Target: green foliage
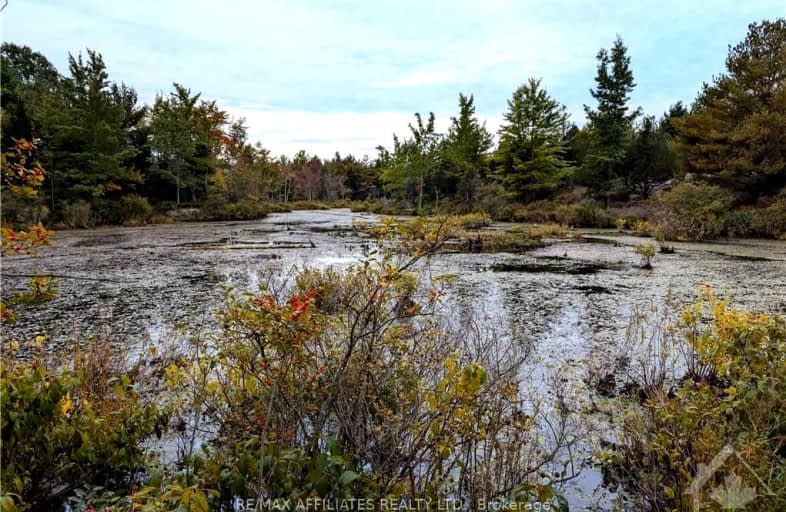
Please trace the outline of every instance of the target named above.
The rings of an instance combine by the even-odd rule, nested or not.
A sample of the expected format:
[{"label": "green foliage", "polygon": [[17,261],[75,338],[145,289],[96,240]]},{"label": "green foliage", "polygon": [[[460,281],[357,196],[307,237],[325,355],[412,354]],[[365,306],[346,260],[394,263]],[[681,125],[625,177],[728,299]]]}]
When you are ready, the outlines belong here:
[{"label": "green foliage", "polygon": [[713,238],[721,235],[725,229],[724,219],[726,214],[734,204],[734,197],[728,192],[719,187],[689,182],[681,182],[668,192],[662,195],[659,200],[666,210],[663,214],[661,221],[665,237],[669,239],[694,240]]},{"label": "green foliage", "polygon": [[630,140],[633,122],[640,113],[639,109],[630,111],[628,105],[630,95],[636,85],[630,67],[630,58],[622,40],[618,36],[610,50],[602,49],[597,54],[596,88],[590,91],[597,104],[596,108],[584,106],[591,128],[591,145],[586,154],[583,171],[596,191],[604,193],[607,200],[613,191],[615,181],[623,175],[621,167]]},{"label": "green foliage", "polygon": [[590,199],[580,202],[575,208],[575,220],[574,224],[578,226],[589,227],[609,227],[612,222],[610,215],[595,201]]},{"label": "green foliage", "polygon": [[416,125],[409,124],[411,136],[403,141],[394,136],[394,143],[393,152],[389,153],[385,150],[381,156],[384,161],[382,173],[382,177],[386,190],[400,192],[412,191],[409,195],[417,198],[417,211],[422,210],[425,188],[434,177],[439,165],[439,153],[441,136],[435,131],[435,117],[432,111],[425,123],[419,113],[415,113]]},{"label": "green foliage", "polygon": [[627,152],[624,163],[626,187],[632,192],[645,199],[649,197],[655,185],[674,177],[676,169],[676,159],[669,146],[669,139],[663,127],[659,126],[653,117],[645,116],[634,134]]},{"label": "green foliage", "polygon": [[474,201],[477,189],[483,178],[486,165],[486,154],[492,146],[492,136],[478,120],[475,114],[474,97],[459,94],[459,116],[451,118],[451,124],[441,149],[444,171],[456,184],[449,188],[460,196],[465,203],[467,208],[471,208]]},{"label": "green foliage", "polygon": [[120,214],[123,223],[145,223],[149,221],[153,213],[153,209],[146,198],[136,195],[128,195],[122,197],[120,201]]},{"label": "green foliage", "polygon": [[197,103],[201,94],[192,95],[191,90],[175,82],[168,97],[158,96],[152,109],[150,120],[152,135],[151,145],[155,155],[154,167],[158,174],[175,185],[175,199],[178,206],[181,201],[181,190],[188,189],[194,190],[201,182],[194,160],[197,155],[196,137],[197,113]]},{"label": "green foliage", "polygon": [[735,211],[726,212],[723,218],[723,222],[725,230],[728,236],[733,237],[743,237],[751,235],[753,228],[753,215],[750,211],[737,210]]},{"label": "green foliage", "polygon": [[220,199],[216,199],[207,201],[200,210],[199,217],[200,220],[252,220],[265,218],[271,209],[267,204],[257,201],[248,200],[236,203],[227,203]]},{"label": "green foliage", "polygon": [[497,175],[508,191],[525,200],[531,201],[549,194],[555,190],[566,173],[569,166],[565,158],[565,148],[563,134],[566,128],[568,116],[565,107],[549,96],[546,90],[541,88],[541,80],[530,79],[527,83],[519,87],[508,102],[508,110],[504,116],[505,123],[500,129],[500,143],[495,157],[498,163]]},{"label": "green foliage", "polygon": [[[301,199],[321,208],[315,201],[354,200],[364,203],[340,204],[367,211],[395,214],[469,213],[482,210],[497,218],[605,226],[609,221],[576,204],[585,197],[549,204],[546,213],[501,199],[531,202],[572,191],[573,182],[590,188],[594,198],[604,197],[606,210],[633,195],[645,200],[660,184],[675,175],[694,174],[733,190],[750,214],[731,214],[721,222],[721,231],[734,235],[783,236],[777,209],[768,198],[753,207],[760,196],[769,196],[786,185],[786,170],[782,132],[786,107],[783,71],[784,19],[750,25],[747,39],[730,50],[725,73],[706,86],[689,114],[681,103],[674,104],[658,123],[650,116],[633,126],[640,112],[628,106],[635,85],[628,50],[620,39],[598,53],[593,106],[584,106],[589,120],[582,128],[568,123],[565,108],[543,90],[540,81],[532,79],[512,93],[497,146],[476,113],[474,96],[459,94],[459,109],[444,135],[436,131],[434,113],[423,119],[419,114],[405,137],[395,137],[390,151],[380,146],[376,160],[337,154],[325,160],[302,151],[292,157],[273,157],[268,149],[249,141],[245,119],[232,119],[225,110],[179,83],[149,106],[139,105],[134,88],[111,82],[101,54],[89,49],[86,56],[69,56],[68,76],[62,76],[44,56],[24,46],[2,44],[2,146],[12,148],[15,137],[42,139],[40,160],[49,170],[41,196],[32,202],[3,197],[3,220],[20,226],[45,220],[72,228],[104,223],[145,224],[152,215],[138,197],[143,197],[159,211],[177,208],[204,210],[206,218],[251,219],[264,214],[254,203],[275,202],[274,209],[284,211]],[[650,215],[624,216],[636,220]],[[718,236],[713,228],[706,236]]]},{"label": "green foliage", "polygon": [[145,456],[142,445],[164,421],[157,407],[144,403],[129,375],[113,365],[111,352],[104,346],[96,344],[84,355],[77,354],[73,368],[56,369],[45,366],[41,350],[45,340],[40,337],[31,345],[35,358],[18,358],[7,352],[0,367],[0,407],[2,414],[2,489],[13,499],[17,509],[40,509],[54,507],[73,489],[85,485],[101,485],[111,490],[123,490],[129,477],[144,466]]},{"label": "green foliage", "polygon": [[110,84],[105,64],[99,53],[89,50],[86,58],[69,56],[69,77],[64,79],[61,88],[65,105],[50,114],[55,118],[49,122],[47,136],[51,159],[47,166],[50,175],[59,185],[60,194],[56,198],[71,201],[79,199],[88,200],[109,196],[142,181],[140,173],[126,164],[132,154],[128,142],[125,123],[127,113],[121,99],[125,95],[136,101],[136,92]]}]

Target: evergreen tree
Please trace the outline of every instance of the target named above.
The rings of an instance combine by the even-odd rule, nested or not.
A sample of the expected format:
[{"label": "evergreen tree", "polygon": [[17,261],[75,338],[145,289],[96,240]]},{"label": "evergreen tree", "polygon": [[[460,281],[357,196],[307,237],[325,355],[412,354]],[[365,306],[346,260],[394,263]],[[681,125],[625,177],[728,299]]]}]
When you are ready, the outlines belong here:
[{"label": "evergreen tree", "polygon": [[686,171],[700,175],[709,181],[747,193],[751,199],[786,185],[786,80],[786,19],[750,24],[745,40],[730,49],[726,62],[726,73],[715,78],[712,84],[705,84],[690,114],[674,122],[683,139],[678,147],[686,166]]},{"label": "evergreen tree", "polygon": [[569,168],[569,164],[565,158],[565,147],[564,136],[567,125],[568,115],[564,106],[554,99],[542,88],[540,79],[530,79],[527,83],[517,88],[508,104],[508,110],[504,115],[504,123],[500,129],[500,141],[496,156],[498,177],[507,188],[525,200],[532,200],[550,193],[557,187]]},{"label": "evergreen tree", "polygon": [[46,107],[52,104],[62,85],[60,74],[47,58],[25,46],[21,46],[11,43],[3,43],[0,52],[1,77],[0,106],[2,110],[2,148],[13,147],[13,138],[24,138],[31,140],[42,135],[47,122],[46,115]]},{"label": "evergreen tree", "polygon": [[668,136],[665,129],[661,127],[653,117],[645,116],[632,139],[624,164],[627,171],[625,176],[627,188],[641,197],[646,199],[650,195],[654,186],[673,177],[676,165],[674,156],[668,145]]},{"label": "evergreen tree", "polygon": [[584,106],[587,117],[592,127],[593,139],[584,163],[584,174],[591,177],[593,186],[596,191],[604,193],[607,205],[616,181],[624,175],[622,165],[631,135],[633,122],[640,114],[640,109],[630,110],[628,106],[630,95],[636,85],[630,65],[630,59],[622,39],[618,36],[610,50],[602,49],[597,54],[596,88],[590,91],[592,96],[597,102],[596,108]]},{"label": "evergreen tree", "polygon": [[664,113],[663,117],[660,123],[660,131],[671,138],[677,138],[679,134],[674,122],[674,121],[683,117],[688,114],[687,108],[683,105],[682,101],[678,101],[678,102],[670,106],[668,111]]},{"label": "evergreen tree", "polygon": [[442,159],[445,170],[455,183],[453,187],[470,209],[474,198],[475,190],[484,174],[486,154],[492,145],[492,136],[485,127],[485,123],[481,124],[475,114],[474,97],[459,94],[459,116],[451,118],[451,125],[445,138],[442,151]]},{"label": "evergreen tree", "polygon": [[[65,103],[60,110],[51,114],[47,135],[50,157],[48,172],[56,196],[60,199],[71,201],[80,199],[99,204],[101,198],[117,198],[133,189],[134,185],[141,182],[142,176],[132,165],[134,153],[130,146],[129,131],[141,118],[136,106],[136,95],[129,87],[111,87],[103,59],[99,53],[88,49],[86,59],[69,55],[69,67],[70,75],[63,83]],[[111,218],[111,208],[107,206],[104,214]]]}]

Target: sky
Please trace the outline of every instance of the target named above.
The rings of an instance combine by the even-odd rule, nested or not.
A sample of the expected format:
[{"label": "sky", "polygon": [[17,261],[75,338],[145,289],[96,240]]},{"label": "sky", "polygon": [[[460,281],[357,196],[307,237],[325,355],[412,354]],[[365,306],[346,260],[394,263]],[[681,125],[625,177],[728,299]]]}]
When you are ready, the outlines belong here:
[{"label": "sky", "polygon": [[142,102],[151,103],[157,94],[168,94],[174,81],[215,100],[235,118],[245,118],[251,140],[260,142],[275,154],[294,154],[299,148],[326,158],[336,153],[375,156],[377,145],[391,146],[393,133],[406,134],[416,112],[435,112],[438,130],[446,130],[457,109],[459,92],[474,95],[478,116],[496,133],[513,90],[530,77],[540,78],[550,94],[565,105],[574,123],[584,124],[583,104],[590,104],[598,50],[620,35],[628,48],[637,85],[631,100],[648,114],[661,115],[674,101],[692,102],[702,84],[723,71],[728,46],[743,40],[749,22],[786,16],[785,0],[703,0],[615,1],[593,0],[369,1],[133,0],[9,0],[1,16],[3,41],[26,45],[46,56],[63,73],[67,73],[68,54],[91,48],[102,53],[112,80],[134,86]]}]

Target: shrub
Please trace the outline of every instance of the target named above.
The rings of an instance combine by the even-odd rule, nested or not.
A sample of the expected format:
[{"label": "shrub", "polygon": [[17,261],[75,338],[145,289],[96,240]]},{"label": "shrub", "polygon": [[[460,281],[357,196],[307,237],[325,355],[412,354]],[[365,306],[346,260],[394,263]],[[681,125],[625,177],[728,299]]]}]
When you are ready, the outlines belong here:
[{"label": "shrub", "polygon": [[0,408],[2,416],[2,487],[5,501],[13,500],[16,509],[55,510],[74,488],[85,485],[99,485],[111,490],[126,489],[132,475],[144,467],[145,455],[142,444],[166,423],[166,416],[153,405],[142,399],[130,374],[117,365],[119,355],[108,343],[94,342],[86,352],[77,353],[72,368],[57,369],[47,366],[43,354],[44,337],[39,336],[31,346],[34,354],[18,358],[5,352],[0,368]]},{"label": "shrub", "polygon": [[491,225],[492,219],[490,215],[484,212],[479,213],[471,213],[458,216],[457,221],[459,226],[465,229],[477,229]]},{"label": "shrub", "polygon": [[67,227],[72,228],[86,229],[92,225],[91,205],[83,200],[80,200],[76,202],[68,204],[63,208],[63,221]]},{"label": "shrub", "polygon": [[244,201],[242,202],[229,204],[226,209],[226,214],[225,218],[228,220],[252,220],[264,218],[269,213],[269,209],[266,204],[261,202]]},{"label": "shrub", "polygon": [[724,227],[728,236],[733,237],[742,237],[751,235],[753,231],[753,216],[750,211],[735,210],[737,211],[726,212],[723,218]]},{"label": "shrub", "polygon": [[205,202],[200,211],[199,215],[199,219],[212,221],[229,220],[253,220],[263,218],[270,212],[270,208],[266,203],[248,200],[235,203],[227,203],[223,200],[215,198]]},{"label": "shrub", "polygon": [[595,201],[590,199],[580,202],[575,208],[575,225],[585,227],[610,227],[612,220],[608,212]]},{"label": "shrub", "polygon": [[300,200],[298,201],[293,201],[285,204],[292,210],[326,210],[332,207],[328,204],[321,201],[314,201]]},{"label": "shrub", "polygon": [[18,228],[22,228],[27,226],[40,224],[48,218],[50,212],[48,208],[43,202],[40,197],[21,197],[16,194],[4,191],[2,197],[2,224],[5,226],[12,226]]},{"label": "shrub", "polygon": [[651,269],[652,267],[651,260],[655,256],[656,250],[655,246],[652,244],[637,244],[634,249],[637,254],[641,257],[641,267],[647,269]]},{"label": "shrub", "polygon": [[731,193],[717,186],[687,182],[682,182],[660,197],[659,201],[665,209],[661,218],[666,238],[684,240],[696,240],[716,238],[725,231],[724,216],[734,203],[734,198]]},{"label": "shrub", "polygon": [[643,236],[653,236],[656,231],[656,227],[649,223],[648,221],[639,219],[634,222],[633,223],[632,229],[636,235]]},{"label": "shrub", "polygon": [[773,238],[781,238],[786,237],[786,198],[779,198],[767,207],[755,210],[752,214],[751,229],[758,235]]},{"label": "shrub", "polygon": [[150,221],[151,224],[170,224],[174,222],[173,218],[167,215],[163,214],[155,214],[151,216]]},{"label": "shrub", "polygon": [[[166,484],[152,483],[134,496],[138,504],[167,501],[171,511],[186,492],[217,510],[230,506],[232,499],[265,496],[271,498],[397,496],[442,497],[461,493],[475,510],[478,501],[513,493],[515,498],[543,501],[554,499],[553,483],[538,477],[539,468],[563,469],[536,448],[535,422],[521,414],[520,366],[524,357],[518,347],[487,333],[464,332],[461,326],[448,327],[438,308],[447,280],[436,277],[421,279],[411,271],[422,258],[435,253],[453,230],[451,220],[419,217],[408,224],[390,218],[368,230],[379,248],[388,247],[344,271],[308,270],[296,277],[293,290],[284,294],[263,286],[257,293],[231,294],[219,314],[223,332],[204,340],[195,340],[194,352],[166,370],[171,390],[183,401],[186,424],[184,470]],[[197,433],[206,423],[221,433],[194,457],[192,430]],[[560,416],[554,424],[556,444],[562,442],[567,421]],[[488,479],[498,466],[508,471]],[[448,480],[463,482],[459,492]]]},{"label": "shrub", "polygon": [[[744,461],[732,456],[707,487],[707,491],[723,483],[723,477],[735,474],[744,478],[744,484],[759,488],[762,494],[755,499],[755,511],[786,511],[786,454],[783,443],[786,430],[786,321],[781,316],[771,316],[733,309],[705,290],[698,302],[684,311],[678,325],[666,331],[677,333],[675,350],[685,355],[684,364],[678,365],[688,370],[685,377],[673,384],[665,383],[647,390],[642,406],[634,405],[624,417],[622,442],[618,454],[624,480],[647,510],[694,510],[691,505],[692,497],[685,494],[702,464],[708,464],[728,443],[740,453]],[[774,495],[766,495],[751,470],[768,484]]]},{"label": "shrub", "polygon": [[118,211],[119,223],[147,223],[153,215],[153,209],[146,198],[137,195],[131,194],[122,197],[119,202]]},{"label": "shrub", "polygon": [[509,201],[507,191],[498,183],[483,183],[477,188],[475,198],[467,207],[477,211],[487,212],[494,220],[505,221],[512,221],[511,214],[518,205]]}]

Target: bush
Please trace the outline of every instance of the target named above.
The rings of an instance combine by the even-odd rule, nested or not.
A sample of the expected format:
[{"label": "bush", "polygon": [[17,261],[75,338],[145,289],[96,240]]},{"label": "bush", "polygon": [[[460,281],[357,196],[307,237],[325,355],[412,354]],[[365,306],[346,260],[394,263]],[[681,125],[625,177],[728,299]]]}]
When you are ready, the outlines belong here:
[{"label": "bush", "polygon": [[266,203],[250,200],[234,203],[227,203],[219,199],[213,199],[205,202],[200,211],[199,218],[201,220],[215,221],[228,220],[251,220],[260,219],[266,217],[270,211],[269,207]]},{"label": "bush", "polygon": [[151,216],[150,221],[151,224],[170,224],[174,222],[173,218],[167,215],[163,214],[155,214]]},{"label": "bush", "polygon": [[728,236],[733,237],[739,237],[750,236],[753,231],[753,215],[748,211],[737,210],[735,211],[727,212],[724,216],[724,227]]},{"label": "bush", "polygon": [[7,505],[11,499],[16,505],[2,510],[53,510],[59,507],[68,492],[82,485],[99,485],[109,489],[126,489],[130,478],[144,467],[145,455],[142,444],[166,423],[166,416],[153,405],[141,398],[129,373],[124,371],[119,364],[119,355],[108,343],[96,342],[86,351],[77,354],[72,368],[55,369],[47,366],[43,354],[44,337],[39,337],[32,345],[34,353],[17,358],[5,352],[0,368],[0,408],[2,416],[2,499]]},{"label": "bush", "polygon": [[[212,510],[230,508],[234,497],[319,498],[410,496],[429,498],[459,494],[469,500],[469,509],[478,509],[477,502],[511,494],[523,501],[552,501],[554,488],[537,469],[566,467],[535,450],[535,423],[521,415],[520,367],[524,353],[492,334],[468,333],[436,312],[448,280],[432,276],[422,280],[411,271],[420,259],[437,251],[451,230],[450,222],[421,217],[408,224],[390,218],[368,230],[378,246],[396,245],[344,271],[307,269],[296,278],[292,292],[282,293],[264,287],[255,293],[231,293],[219,316],[223,330],[214,336],[195,341],[194,352],[166,370],[171,392],[183,406],[188,454],[205,424],[221,433],[211,442],[204,444],[197,457],[184,457],[182,472],[150,485],[138,492],[134,502],[146,505],[170,499],[167,510],[174,510],[186,491]],[[510,469],[490,482],[482,478],[496,466]],[[463,482],[467,488],[457,491],[448,479]],[[456,467],[455,460],[468,461]]]},{"label": "bush", "polygon": [[651,244],[637,244],[634,248],[635,252],[640,256],[641,260],[641,267],[645,269],[652,269],[652,259],[654,258],[656,250],[655,246]]},{"label": "bush", "polygon": [[583,227],[593,227],[597,228],[610,227],[612,224],[612,218],[604,208],[598,203],[590,198],[579,203],[575,208],[575,225]]},{"label": "bush", "polygon": [[124,224],[143,223],[147,223],[153,215],[153,209],[146,198],[133,194],[122,197],[119,203],[118,212],[119,222]]},{"label": "bush", "polygon": [[786,235],[786,198],[780,198],[765,208],[755,210],[752,214],[751,228],[755,234],[770,238],[779,238],[783,239]]},{"label": "bush", "polygon": [[676,331],[679,336],[673,349],[685,355],[684,367],[688,374],[668,389],[668,382],[647,390],[641,407],[637,404],[625,415],[622,440],[618,454],[624,480],[640,501],[641,510],[691,510],[691,496],[685,495],[702,464],[708,464],[729,443],[743,458],[731,457],[707,486],[707,491],[715,488],[733,473],[743,478],[744,483],[763,490],[751,471],[766,482],[775,495],[755,497],[755,511],[786,511],[786,451],[783,444],[786,434],[786,323],[783,317],[758,314],[733,309],[706,290],[696,305],[685,310]]},{"label": "bush", "polygon": [[731,193],[717,186],[687,182],[682,182],[660,197],[659,201],[665,209],[661,215],[661,221],[665,237],[669,239],[688,240],[698,240],[716,238],[725,232],[726,227],[724,221],[725,215],[734,203],[734,198]]},{"label": "bush", "polygon": [[480,213],[471,213],[462,215],[457,217],[457,222],[459,226],[465,229],[477,229],[491,225],[492,219],[490,215],[484,212]]},{"label": "bush", "polygon": [[12,226],[20,229],[27,226],[40,224],[48,218],[49,214],[49,210],[40,197],[21,197],[13,193],[9,193],[4,191],[2,197],[2,224],[5,226]]},{"label": "bush", "polygon": [[251,220],[260,219],[266,217],[269,212],[269,209],[265,203],[257,202],[246,201],[242,202],[229,204],[226,209],[226,220]]},{"label": "bush", "polygon": [[505,189],[498,183],[483,183],[477,188],[475,200],[466,207],[474,209],[472,210],[487,212],[494,220],[505,221],[510,221],[512,212],[516,207],[507,199],[508,195]]},{"label": "bush", "polygon": [[326,210],[331,208],[330,204],[320,201],[309,201],[303,200],[301,201],[294,201],[284,204],[292,210]]},{"label": "bush", "polygon": [[92,209],[90,204],[82,200],[76,201],[78,202],[67,204],[63,209],[63,221],[67,227],[72,228],[85,229],[92,226]]}]

